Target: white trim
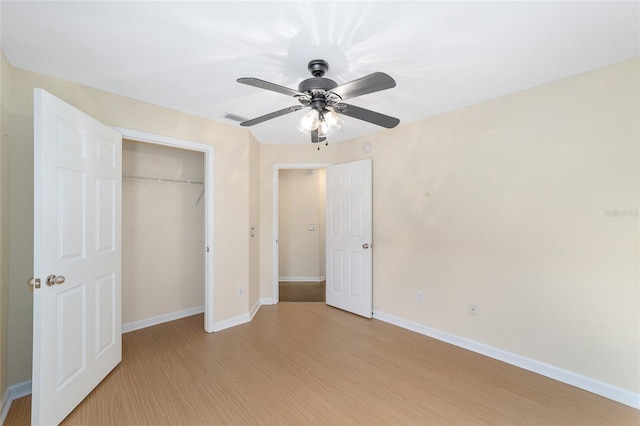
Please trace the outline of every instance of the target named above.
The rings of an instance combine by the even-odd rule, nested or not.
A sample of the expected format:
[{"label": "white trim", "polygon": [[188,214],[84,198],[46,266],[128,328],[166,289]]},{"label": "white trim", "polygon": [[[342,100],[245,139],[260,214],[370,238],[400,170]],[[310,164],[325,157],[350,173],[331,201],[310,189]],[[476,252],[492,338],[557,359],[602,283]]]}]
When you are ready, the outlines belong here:
[{"label": "white trim", "polygon": [[17,399],[32,394],[32,381],[28,380],[8,387],[9,396],[12,401]]},{"label": "white trim", "polygon": [[214,316],[214,219],[214,148],[212,145],[153,134],[124,128],[112,127],[115,130],[121,133],[123,137],[132,140],[196,151],[204,153],[205,159],[205,174],[204,179],[206,195],[205,216],[205,239],[203,248],[205,259],[205,268],[204,311],[205,315],[204,324],[204,328],[206,332],[213,332],[215,327]]},{"label": "white trim", "polygon": [[331,163],[274,163],[273,168],[272,191],[273,195],[272,202],[273,214],[272,221],[273,237],[272,290],[272,304],[277,304],[279,301],[279,274],[278,225],[279,177],[279,171],[282,169],[322,169],[331,166]]},{"label": "white trim", "polygon": [[205,312],[205,306],[201,305],[196,307],[161,315],[146,319],[128,323],[122,325],[122,333],[127,333],[133,331],[168,322],[198,314]]},{"label": "white trim", "polygon": [[260,299],[257,299],[249,314],[250,320],[252,320],[258,311],[261,306],[261,302]]},{"label": "white trim", "polygon": [[273,302],[273,298],[261,298],[260,301],[261,305],[270,305],[274,304]]},{"label": "white trim", "polygon": [[0,424],[4,424],[6,417],[11,406],[12,401],[9,396],[10,392],[8,388],[2,395],[2,400],[0,420]]},{"label": "white trim", "polygon": [[281,282],[321,282],[325,280],[325,276],[321,276],[319,277],[280,277],[279,280]]},{"label": "white trim", "polygon": [[258,311],[262,304],[261,299],[257,299],[249,313],[230,318],[216,323],[215,324],[213,331],[217,332],[233,327],[247,323],[251,321]]},{"label": "white trim", "polygon": [[547,377],[579,388],[618,402],[640,410],[640,395],[624,389],[551,365],[499,349],[465,338],[461,337],[378,311],[372,313],[374,318],[429,337],[487,356]]},{"label": "white trim", "polygon": [[17,399],[28,395],[32,393],[32,384],[31,380],[23,382],[8,387],[2,396],[2,408],[0,420],[0,424],[4,424],[4,422],[11,406],[12,402]]},{"label": "white trim", "polygon": [[220,331],[236,326],[244,324],[251,321],[251,316],[247,313],[221,321],[215,323],[214,330],[212,330],[216,332]]},{"label": "white trim", "polygon": [[131,129],[116,127],[112,126],[112,128],[122,134],[127,139],[137,141],[176,147],[186,149],[197,151],[204,151],[209,149],[213,150],[213,146],[208,144],[175,138]]}]

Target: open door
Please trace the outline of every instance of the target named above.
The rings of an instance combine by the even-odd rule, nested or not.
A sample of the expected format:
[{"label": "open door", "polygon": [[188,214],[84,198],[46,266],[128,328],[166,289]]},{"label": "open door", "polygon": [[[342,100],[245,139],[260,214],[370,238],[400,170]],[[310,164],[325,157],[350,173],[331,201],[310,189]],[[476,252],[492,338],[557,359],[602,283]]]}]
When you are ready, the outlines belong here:
[{"label": "open door", "polygon": [[326,261],[326,303],[332,306],[369,318],[372,316],[372,161],[367,159],[354,162],[330,166],[327,170],[326,230],[327,234]]},{"label": "open door", "polygon": [[34,278],[31,282],[34,287],[32,406],[32,424],[59,424],[122,359],[121,326],[121,135],[78,110],[40,89],[35,89],[34,97]]}]

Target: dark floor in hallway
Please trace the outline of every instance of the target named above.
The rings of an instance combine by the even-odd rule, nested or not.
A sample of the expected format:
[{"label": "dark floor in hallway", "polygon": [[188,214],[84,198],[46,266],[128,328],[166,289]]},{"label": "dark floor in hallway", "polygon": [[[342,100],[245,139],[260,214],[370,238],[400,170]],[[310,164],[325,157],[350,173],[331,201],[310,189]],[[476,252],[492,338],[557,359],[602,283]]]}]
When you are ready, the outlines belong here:
[{"label": "dark floor in hallway", "polygon": [[326,285],[326,281],[319,282],[279,282],[279,302],[325,302]]}]

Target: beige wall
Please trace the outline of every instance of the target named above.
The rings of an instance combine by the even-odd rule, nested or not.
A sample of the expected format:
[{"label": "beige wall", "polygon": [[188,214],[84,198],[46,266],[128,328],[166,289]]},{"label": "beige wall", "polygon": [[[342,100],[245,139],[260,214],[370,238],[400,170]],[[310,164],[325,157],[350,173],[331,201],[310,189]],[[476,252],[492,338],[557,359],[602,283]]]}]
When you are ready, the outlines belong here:
[{"label": "beige wall", "polygon": [[[249,191],[249,216],[250,228],[248,233],[250,237],[249,279],[249,303],[248,308],[251,309],[259,302],[261,297],[260,292],[260,176],[259,172],[260,164],[260,146],[257,140],[252,136],[250,137],[249,168],[252,171],[251,175]],[[254,228],[254,236],[251,236],[251,228]]]},{"label": "beige wall", "polygon": [[[279,257],[279,276],[281,280],[297,281],[314,280],[320,280],[325,276],[324,265],[325,254],[324,249],[325,236],[324,231],[325,212],[324,207],[324,182],[326,181],[324,169],[280,169],[279,174],[279,187],[278,191],[279,203],[278,237]],[[314,224],[314,231],[309,230],[309,224]]]},{"label": "beige wall", "polygon": [[6,135],[8,127],[6,104],[8,100],[8,85],[10,68],[2,51],[0,50],[0,173],[0,395],[4,396],[9,385],[8,374],[8,351],[9,277],[8,273],[9,223],[9,183],[8,174],[9,168],[8,139]]},{"label": "beige wall", "polygon": [[[9,340],[8,344],[9,384],[15,384],[31,378],[32,305],[31,294],[24,285],[32,270],[33,250],[33,90],[37,86],[48,91],[106,124],[160,135],[209,144],[215,146],[214,181],[214,250],[215,320],[219,321],[247,314],[248,292],[238,296],[236,289],[239,285],[247,288],[249,280],[249,203],[249,181],[255,170],[249,170],[250,135],[246,130],[197,117],[15,68],[11,68],[11,85],[8,105],[10,171],[11,185],[10,192],[9,279],[11,307],[9,314]],[[8,94],[3,91],[3,102]]]},{"label": "beige wall", "polygon": [[[337,145],[341,161],[372,157],[374,178],[374,309],[599,380],[636,393],[640,392],[640,323],[639,222],[640,60],[636,59],[435,117]],[[479,317],[468,315],[468,303],[478,303]],[[627,217],[609,217],[611,210],[632,211]],[[373,145],[371,155],[364,155],[361,148],[366,141]],[[417,303],[417,291],[424,291],[425,303]]]},{"label": "beige wall", "polygon": [[[191,184],[150,181],[124,178],[122,186],[122,323],[127,324],[204,305],[205,267],[204,257],[205,235],[205,203],[202,184]],[[204,155],[200,152],[124,140],[123,145],[122,166],[123,174],[174,179],[185,179],[197,182],[204,182]]]}]

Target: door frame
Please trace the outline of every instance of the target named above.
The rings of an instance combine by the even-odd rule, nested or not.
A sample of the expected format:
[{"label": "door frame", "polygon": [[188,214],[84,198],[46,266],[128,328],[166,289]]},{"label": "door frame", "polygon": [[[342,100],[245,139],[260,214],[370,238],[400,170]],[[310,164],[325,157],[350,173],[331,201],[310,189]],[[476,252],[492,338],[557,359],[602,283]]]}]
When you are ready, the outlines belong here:
[{"label": "door frame", "polygon": [[[279,251],[278,240],[279,226],[278,215],[279,211],[278,207],[279,201],[279,171],[285,169],[303,170],[312,169],[325,169],[333,164],[330,163],[275,163],[273,166],[273,198],[272,202],[273,210],[273,232],[272,237],[273,263],[272,268],[273,272],[272,279],[272,304],[279,304]],[[326,211],[325,213],[325,222],[326,220]]]},{"label": "door frame", "polygon": [[148,133],[124,128],[111,127],[121,133],[124,139],[199,152],[203,153],[205,157],[204,172],[205,194],[205,246],[203,247],[205,256],[205,279],[204,328],[206,332],[210,333],[215,331],[214,301],[214,182],[214,147],[211,145]]}]

